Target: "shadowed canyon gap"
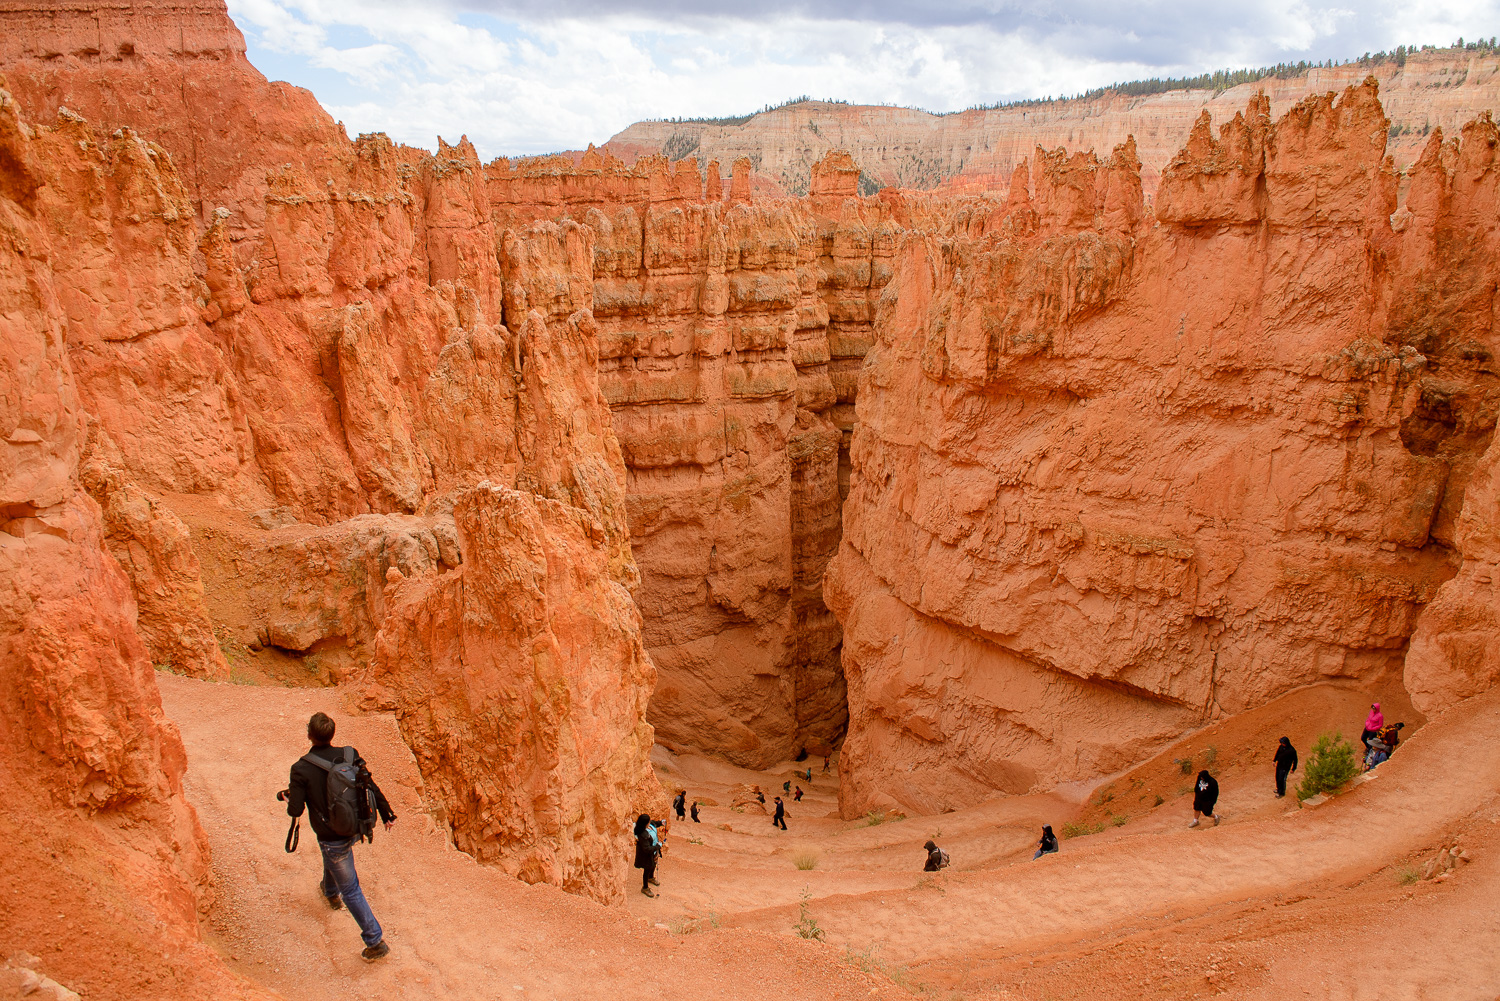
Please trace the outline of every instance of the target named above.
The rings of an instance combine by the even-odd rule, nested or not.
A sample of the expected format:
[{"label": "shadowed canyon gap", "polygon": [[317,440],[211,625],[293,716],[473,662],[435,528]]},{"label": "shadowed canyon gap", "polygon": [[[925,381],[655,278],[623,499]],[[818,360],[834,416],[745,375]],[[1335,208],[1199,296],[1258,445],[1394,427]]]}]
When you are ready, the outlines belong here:
[{"label": "shadowed canyon gap", "polygon": [[[196,918],[213,900],[203,834],[182,790],[186,754],[162,711],[152,668],[224,679],[250,650],[316,667],[366,708],[394,711],[435,818],[466,852],[521,878],[616,902],[626,881],[629,815],[666,804],[647,757],[656,741],[763,767],[842,741],[840,809],[937,812],[1122,770],[1187,730],[1324,678],[1403,683],[1423,713],[1488,690],[1496,675],[1494,427],[1500,135],[1488,114],[1430,138],[1398,174],[1376,80],[1305,98],[1276,118],[1260,95],[1225,122],[1199,116],[1147,199],[1137,144],[1123,140],[1109,156],[1035,148],[996,192],[859,194],[860,163],[837,152],[810,164],[806,197],[766,199],[747,159],[706,189],[698,162],[650,156],[628,166],[606,152],[483,165],[465,140],[428,155],[374,134],[350,141],[307,92],[262,78],[220,3],[47,6],[0,1],[0,312],[4,352],[0,466],[5,759],[9,887],[32,880],[64,896],[96,884],[116,907],[102,950],[167,958],[132,970],[129,990],[254,996],[199,944]],[[4,929],[16,939],[50,933],[46,916],[10,910]]]}]

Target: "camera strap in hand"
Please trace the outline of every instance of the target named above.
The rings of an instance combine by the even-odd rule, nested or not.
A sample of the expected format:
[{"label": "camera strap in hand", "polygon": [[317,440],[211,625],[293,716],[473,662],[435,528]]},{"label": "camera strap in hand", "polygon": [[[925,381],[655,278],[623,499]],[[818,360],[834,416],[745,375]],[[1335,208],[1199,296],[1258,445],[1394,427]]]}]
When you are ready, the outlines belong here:
[{"label": "camera strap in hand", "polygon": [[299,844],[300,832],[300,818],[293,817],[287,835],[285,843],[285,853],[291,853],[295,852]]}]

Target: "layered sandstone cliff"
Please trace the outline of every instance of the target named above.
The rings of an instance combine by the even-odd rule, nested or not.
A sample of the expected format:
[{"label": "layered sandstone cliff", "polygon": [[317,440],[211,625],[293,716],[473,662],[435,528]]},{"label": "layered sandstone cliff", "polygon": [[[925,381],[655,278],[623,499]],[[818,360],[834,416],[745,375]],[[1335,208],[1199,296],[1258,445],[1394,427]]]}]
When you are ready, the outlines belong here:
[{"label": "layered sandstone cliff", "polygon": [[[798,202],[755,203],[743,160],[728,191],[705,187],[695,162],[649,158],[631,166],[593,152],[578,167],[563,158],[488,166],[490,202],[497,219],[517,224],[549,215],[568,220],[580,235],[541,260],[505,249],[508,318],[540,304],[553,317],[586,306],[598,323],[600,380],[627,463],[631,539],[642,570],[641,604],[647,642],[660,673],[650,717],[662,740],[721,753],[740,764],[764,766],[806,748],[825,751],[842,736],[845,720],[839,627],[822,600],[822,573],[837,544],[848,438],[853,425],[854,374],[868,345],[873,300],[890,275],[888,262],[899,226],[888,202],[855,199],[858,171],[846,154],[822,162],[813,196]],[[543,278],[563,271],[567,282]]]},{"label": "layered sandstone cliff", "polygon": [[[1460,630],[1464,605],[1484,603],[1487,464],[1473,473],[1494,429],[1494,124],[1487,116],[1464,129],[1462,145],[1434,138],[1411,174],[1404,204],[1386,147],[1388,125],[1373,82],[1306,99],[1274,123],[1261,96],[1214,134],[1206,114],[1163,174],[1154,220],[1143,208],[1139,162],[1130,143],[1108,160],[1038,150],[1002,208],[958,235],[914,233],[904,238],[863,371],[843,544],[828,576],[828,600],[843,621],[851,719],[842,796],[846,814],[883,804],[928,811],[1114,771],[1181,730],[1323,678],[1369,679],[1402,671],[1409,638],[1422,623],[1405,676],[1431,709],[1475,690],[1489,665]],[[1447,620],[1422,614],[1438,595]],[[1462,553],[1466,584],[1449,583]]]},{"label": "layered sandstone cliff", "polygon": [[[607,156],[478,165],[465,142],[428,157],[371,135],[351,145],[305,91],[266,82],[243,59],[243,43],[217,4],[182,4],[183,41],[131,42],[155,21],[111,21],[102,7],[75,10],[73,20],[20,3],[5,12],[16,89],[46,115],[62,105],[93,118],[96,140],[127,124],[171,151],[201,233],[197,318],[169,318],[173,337],[91,351],[90,406],[135,481],[163,496],[212,496],[234,511],[261,512],[267,532],[233,531],[199,561],[238,595],[233,603],[208,595],[217,623],[235,620],[230,643],[310,655],[308,676],[346,677],[367,654],[384,612],[383,573],[425,562],[409,543],[454,535],[446,496],[483,478],[510,484],[518,471],[510,390],[451,370],[472,351],[509,352],[519,366],[531,311],[553,327],[581,309],[597,317],[600,380],[626,460],[629,524],[641,565],[644,630],[661,678],[651,716],[669,742],[720,750],[743,764],[764,764],[838,740],[845,722],[838,625],[822,600],[821,573],[837,542],[841,476],[853,421],[853,381],[894,240],[888,211],[877,202],[843,206],[858,180],[851,161],[831,161],[818,197],[797,205],[756,206],[748,159],[732,166],[732,182],[706,191],[697,166],[650,158],[629,167]],[[466,345],[476,315],[506,326],[499,346]],[[158,660],[201,673],[223,670],[206,649],[200,665],[164,649]],[[109,26],[109,44],[92,40],[89,17]],[[224,536],[225,527],[191,518],[199,535]],[[423,524],[392,523],[394,513],[425,520]]]},{"label": "layered sandstone cliff", "polygon": [[[37,132],[21,121],[18,106],[0,79],[0,351],[0,699],[0,793],[7,803],[0,825],[7,851],[0,869],[0,939],[40,955],[48,971],[77,987],[121,998],[173,995],[261,996],[222,969],[197,940],[197,912],[210,902],[206,841],[182,788],[186,759],[177,731],[163,716],[148,652],[137,631],[138,607],[143,628],[153,621],[131,585],[164,568],[186,584],[192,567],[172,557],[176,537],[127,481],[111,480],[104,512],[79,481],[90,433],[71,353],[71,339],[98,325],[98,315],[76,309],[77,247],[70,231],[81,209],[101,206],[120,192],[114,181],[139,176],[128,169],[111,172],[97,149],[80,148],[66,129]],[[105,242],[99,265],[107,282],[113,266],[128,256],[129,231]],[[111,553],[123,546],[141,557],[129,578]],[[108,919],[79,921],[78,901],[86,901]],[[99,960],[121,964],[117,976],[99,978]],[[164,638],[192,649],[196,636]],[[160,963],[134,963],[138,955],[160,956]],[[151,157],[126,140],[127,151]]]},{"label": "layered sandstone cliff", "polygon": [[[440,810],[463,845],[524,875],[610,900],[619,894],[631,816],[663,805],[646,763],[652,737],[644,716],[653,676],[628,588],[635,585],[618,448],[597,385],[596,333],[586,306],[553,327],[535,310],[503,326],[502,252],[545,259],[568,227],[533,226],[520,235],[493,227],[482,169],[467,143],[428,155],[373,136],[350,142],[305,93],[267,84],[242,58],[243,45],[220,4],[8,10],[6,25],[49,22],[37,37],[65,46],[16,59],[23,92],[80,95],[106,116],[99,124],[59,107],[49,127],[24,126],[8,92],[4,195],[15,219],[17,254],[43,263],[16,272],[14,295],[42,302],[30,312],[8,310],[21,378],[6,431],[16,463],[5,521],[17,579],[37,582],[9,621],[18,632],[16,661],[32,665],[7,687],[7,725],[32,728],[51,756],[78,760],[78,804],[108,806],[123,783],[181,848],[178,884],[203,878],[168,732],[162,737],[150,664],[212,677],[227,673],[219,642],[275,645],[291,655],[346,649],[333,676],[364,685],[398,713]],[[538,671],[525,716],[487,729],[472,725],[515,680],[507,629],[504,575],[543,550],[559,562],[544,575],[556,598],[522,614]],[[51,634],[48,615],[78,616],[43,591],[81,592],[88,578],[104,604],[97,624],[59,626],[51,657],[24,652]],[[177,506],[202,531],[204,510],[220,509],[248,546],[200,560]],[[526,533],[489,529],[481,498],[497,492],[533,515]],[[509,796],[472,808],[477,775],[519,777]],[[67,665],[104,658],[122,679],[88,688]],[[183,160],[120,122],[139,118],[192,150]],[[209,618],[228,593],[248,615],[237,638]],[[108,53],[76,41],[107,21],[119,44]],[[459,637],[422,632],[432,617],[475,625]],[[470,701],[443,674],[492,683]],[[183,21],[182,40],[160,47],[162,18]],[[281,121],[257,144],[257,109]],[[193,81],[191,87],[163,106],[166,80]],[[449,660],[431,648],[458,637],[464,649]],[[367,678],[364,663],[377,645],[389,655]],[[384,586],[391,573],[413,576],[399,595]],[[464,547],[483,557],[467,574]],[[241,130],[241,142],[203,130]],[[486,634],[480,608],[498,617]]]},{"label": "layered sandstone cliff", "polygon": [[1148,197],[1203,110],[1220,119],[1232,117],[1255,93],[1266,93],[1277,116],[1309,94],[1341,89],[1374,74],[1380,82],[1391,138],[1388,149],[1402,170],[1416,161],[1433,128],[1453,133],[1484,110],[1500,110],[1500,52],[1437,48],[1413,53],[1401,62],[1315,68],[1287,78],[1272,77],[1222,90],[1182,90],[1144,96],[1109,93],[1095,98],[1046,101],[936,115],[915,109],[805,101],[733,121],[660,121],[635,123],[610,139],[605,148],[626,159],[670,151],[727,164],[742,156],[753,158],[761,175],[790,195],[808,192],[813,167],[829,150],[848,151],[864,172],[867,186],[976,191],[1005,188],[1014,168],[1027,160],[1035,147],[1106,151],[1134,136],[1142,162],[1142,178]]}]

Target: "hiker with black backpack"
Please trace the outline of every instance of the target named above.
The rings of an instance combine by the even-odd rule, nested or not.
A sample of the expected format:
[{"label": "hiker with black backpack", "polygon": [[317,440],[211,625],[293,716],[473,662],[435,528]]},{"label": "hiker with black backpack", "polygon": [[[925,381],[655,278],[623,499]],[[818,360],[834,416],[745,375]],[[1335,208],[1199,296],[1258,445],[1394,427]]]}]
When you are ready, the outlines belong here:
[{"label": "hiker with black backpack", "polygon": [[319,888],[330,908],[337,910],[346,905],[359,926],[365,946],[361,955],[367,962],[380,959],[389,953],[381,928],[360,887],[352,854],[353,844],[366,839],[372,840],[377,812],[388,831],[397,818],[354,747],[333,748],[335,721],[320,711],[308,721],[307,735],[313,747],[291,767],[289,788],[277,797],[286,799],[288,815],[295,819],[287,841],[288,852],[295,848],[296,821],[306,809],[323,858],[323,875]]}]

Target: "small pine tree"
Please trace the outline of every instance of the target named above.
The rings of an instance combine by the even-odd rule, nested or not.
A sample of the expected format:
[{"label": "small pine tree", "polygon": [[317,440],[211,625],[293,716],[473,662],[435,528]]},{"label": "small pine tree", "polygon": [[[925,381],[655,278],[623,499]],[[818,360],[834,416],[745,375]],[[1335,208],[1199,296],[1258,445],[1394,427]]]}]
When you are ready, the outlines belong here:
[{"label": "small pine tree", "polygon": [[1319,736],[1307,760],[1302,767],[1303,776],[1296,793],[1299,802],[1323,792],[1337,788],[1353,778],[1359,772],[1354,748],[1338,732],[1328,732]]}]

